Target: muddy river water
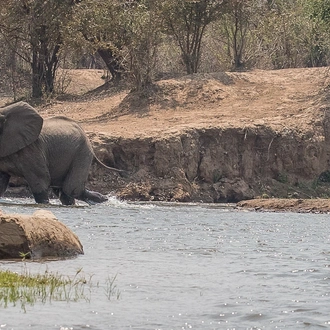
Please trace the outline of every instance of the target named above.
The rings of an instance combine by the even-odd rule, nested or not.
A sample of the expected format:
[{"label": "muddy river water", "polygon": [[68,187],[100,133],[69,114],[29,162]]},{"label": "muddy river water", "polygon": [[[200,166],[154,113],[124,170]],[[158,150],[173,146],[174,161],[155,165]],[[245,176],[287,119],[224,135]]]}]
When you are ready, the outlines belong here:
[{"label": "muddy river water", "polygon": [[[185,205],[129,204],[113,199],[103,205],[72,207],[61,207],[56,205],[47,208],[78,235],[84,247],[85,254],[70,260],[31,262],[0,261],[0,268],[19,272],[24,268],[31,272],[51,272],[72,276],[80,269],[96,285],[87,289],[88,298],[75,301],[63,301],[39,302],[26,306],[25,312],[19,305],[0,306],[0,329],[66,330],[71,329],[258,329],[313,329],[330,327],[330,215],[287,213],[260,213],[235,210],[231,208],[208,205]],[[0,205],[5,212],[32,213],[37,207],[30,201],[23,201],[15,205]],[[109,293],[109,281],[112,285]]]}]

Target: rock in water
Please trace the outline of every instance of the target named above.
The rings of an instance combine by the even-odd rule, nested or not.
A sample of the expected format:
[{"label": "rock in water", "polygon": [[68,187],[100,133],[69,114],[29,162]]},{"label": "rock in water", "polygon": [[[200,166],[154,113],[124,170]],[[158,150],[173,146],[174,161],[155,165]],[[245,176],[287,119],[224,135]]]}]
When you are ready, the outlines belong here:
[{"label": "rock in water", "polygon": [[45,257],[55,257],[59,258],[72,257],[83,253],[83,248],[77,236],[67,227],[56,218],[52,212],[44,210],[38,210],[31,215],[17,214],[5,214],[0,211],[0,259],[15,258],[21,258],[23,257],[37,259]]}]

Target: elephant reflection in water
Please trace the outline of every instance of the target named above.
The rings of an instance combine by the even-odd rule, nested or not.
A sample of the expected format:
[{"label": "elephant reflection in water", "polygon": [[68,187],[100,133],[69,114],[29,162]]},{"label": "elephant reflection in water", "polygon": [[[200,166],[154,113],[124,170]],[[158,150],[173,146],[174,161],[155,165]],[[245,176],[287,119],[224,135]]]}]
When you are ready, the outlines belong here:
[{"label": "elephant reflection in water", "polygon": [[76,199],[84,201],[90,204],[105,202],[107,197],[97,192],[87,190],[85,186],[92,161],[94,157],[102,165],[112,170],[121,171],[104,165],[95,155],[90,142],[88,138],[77,122],[62,116],[44,119],[28,104],[24,102],[19,102],[0,109],[0,197],[5,193],[11,175],[24,177],[30,188],[37,203],[50,203],[48,194],[50,186],[59,198],[63,205],[73,205]]}]

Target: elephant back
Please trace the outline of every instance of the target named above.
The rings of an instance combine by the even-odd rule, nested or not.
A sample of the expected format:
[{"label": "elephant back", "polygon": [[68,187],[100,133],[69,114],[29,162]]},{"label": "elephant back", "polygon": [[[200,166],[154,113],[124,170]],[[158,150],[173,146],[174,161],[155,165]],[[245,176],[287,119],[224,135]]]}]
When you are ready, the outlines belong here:
[{"label": "elephant back", "polygon": [[52,152],[55,148],[62,152],[68,152],[68,158],[73,151],[82,153],[87,154],[93,154],[92,147],[88,138],[81,126],[75,121],[69,118],[62,116],[58,116],[46,119],[45,118],[40,137],[42,140],[46,141],[47,146]]}]

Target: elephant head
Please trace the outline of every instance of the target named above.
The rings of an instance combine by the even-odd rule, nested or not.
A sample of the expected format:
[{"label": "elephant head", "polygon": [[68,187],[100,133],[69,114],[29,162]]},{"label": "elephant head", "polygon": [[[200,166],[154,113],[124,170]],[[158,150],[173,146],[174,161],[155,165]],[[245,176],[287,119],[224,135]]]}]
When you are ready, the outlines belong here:
[{"label": "elephant head", "polygon": [[24,102],[19,102],[0,109],[0,157],[4,157],[14,153],[36,141],[42,128],[43,120],[41,116],[28,104]]}]

